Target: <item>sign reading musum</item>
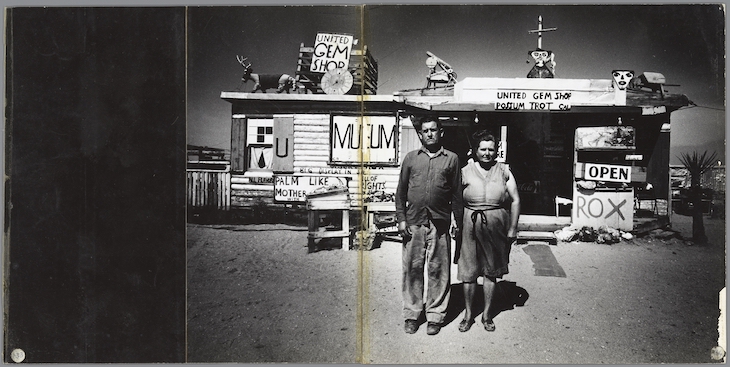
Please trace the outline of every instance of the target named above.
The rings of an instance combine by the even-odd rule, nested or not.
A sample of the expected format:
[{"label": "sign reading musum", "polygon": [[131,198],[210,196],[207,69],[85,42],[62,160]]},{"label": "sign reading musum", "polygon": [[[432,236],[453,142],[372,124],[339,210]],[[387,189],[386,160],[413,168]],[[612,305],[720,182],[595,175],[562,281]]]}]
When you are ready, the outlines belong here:
[{"label": "sign reading musum", "polygon": [[343,177],[323,176],[305,176],[283,175],[275,175],[274,184],[274,200],[284,202],[306,202],[306,195],[318,189],[337,187],[347,188],[347,178]]},{"label": "sign reading musum", "polygon": [[398,118],[392,115],[378,116],[332,115],[330,131],[330,163],[348,165],[393,165],[397,164],[398,130]]},{"label": "sign reading musum", "polygon": [[336,68],[348,68],[353,42],[353,36],[349,35],[326,33],[318,33],[314,44],[312,62],[310,67],[310,71],[319,73],[323,73]]}]

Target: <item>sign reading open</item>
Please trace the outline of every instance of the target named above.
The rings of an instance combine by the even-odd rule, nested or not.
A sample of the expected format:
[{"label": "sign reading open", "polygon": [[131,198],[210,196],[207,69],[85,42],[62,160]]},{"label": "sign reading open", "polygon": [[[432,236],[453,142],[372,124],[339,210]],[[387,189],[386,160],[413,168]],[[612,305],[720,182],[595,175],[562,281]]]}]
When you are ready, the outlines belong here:
[{"label": "sign reading open", "polygon": [[618,182],[631,183],[631,166],[626,166],[625,166],[585,163],[585,178],[588,180],[612,182]]}]

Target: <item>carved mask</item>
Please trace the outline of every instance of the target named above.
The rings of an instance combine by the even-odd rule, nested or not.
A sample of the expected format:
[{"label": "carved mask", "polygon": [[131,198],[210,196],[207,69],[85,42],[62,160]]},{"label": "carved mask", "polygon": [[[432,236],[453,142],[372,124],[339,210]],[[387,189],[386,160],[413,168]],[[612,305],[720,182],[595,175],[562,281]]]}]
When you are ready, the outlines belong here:
[{"label": "carved mask", "polygon": [[528,53],[534,58],[535,62],[538,67],[543,67],[546,62],[550,60],[550,57],[552,53],[551,51],[539,49],[535,49],[537,50],[531,51]]},{"label": "carved mask", "polygon": [[615,85],[621,90],[625,90],[631,80],[635,74],[633,70],[613,70],[612,73]]}]

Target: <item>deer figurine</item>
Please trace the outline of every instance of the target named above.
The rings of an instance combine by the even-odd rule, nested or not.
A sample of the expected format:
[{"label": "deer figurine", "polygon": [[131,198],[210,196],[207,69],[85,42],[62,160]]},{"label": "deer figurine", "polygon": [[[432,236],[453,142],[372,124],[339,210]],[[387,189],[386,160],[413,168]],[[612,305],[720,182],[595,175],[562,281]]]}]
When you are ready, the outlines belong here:
[{"label": "deer figurine", "polygon": [[241,80],[242,80],[242,85],[250,80],[254,82],[252,93],[259,91],[265,94],[268,89],[275,88],[277,93],[281,93],[284,92],[289,93],[292,88],[295,88],[295,79],[287,74],[258,74],[252,73],[253,69],[250,62],[247,62],[247,57],[240,56],[236,55],[238,62],[243,66],[244,70]]}]

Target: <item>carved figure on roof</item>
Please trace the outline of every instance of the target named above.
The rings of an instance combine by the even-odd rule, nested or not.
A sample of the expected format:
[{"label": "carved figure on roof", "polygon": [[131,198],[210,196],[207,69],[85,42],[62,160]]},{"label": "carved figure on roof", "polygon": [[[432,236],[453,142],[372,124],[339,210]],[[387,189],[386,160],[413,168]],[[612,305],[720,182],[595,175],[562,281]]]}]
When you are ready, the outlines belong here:
[{"label": "carved figure on roof", "polygon": [[255,93],[257,91],[264,93],[269,89],[276,88],[276,92],[280,93],[284,92],[289,93],[292,88],[295,88],[296,84],[296,79],[287,74],[258,74],[252,73],[253,69],[250,62],[247,62],[248,57],[238,56],[237,57],[238,62],[243,66],[244,70],[241,80],[243,85],[250,80],[254,82],[254,86],[251,93]]},{"label": "carved figure on roof", "polygon": [[536,50],[528,51],[528,54],[535,60],[535,64],[528,74],[527,78],[555,78],[555,68],[556,64],[554,60],[554,55],[552,51],[542,49],[542,33],[545,32],[557,31],[556,27],[548,28],[543,28],[542,16],[538,16],[538,29],[528,31],[528,33],[538,33],[537,46]]},{"label": "carved figure on roof", "polygon": [[434,88],[441,84],[446,87],[453,86],[457,81],[457,74],[448,63],[429,51],[426,52],[429,57],[426,61],[426,64],[429,69],[429,74],[427,77],[427,81],[426,88]]},{"label": "carved figure on roof", "polygon": [[527,78],[555,78],[555,66],[554,55],[551,51],[538,48],[538,49],[528,52],[529,55],[533,57],[535,64],[528,74]]}]

